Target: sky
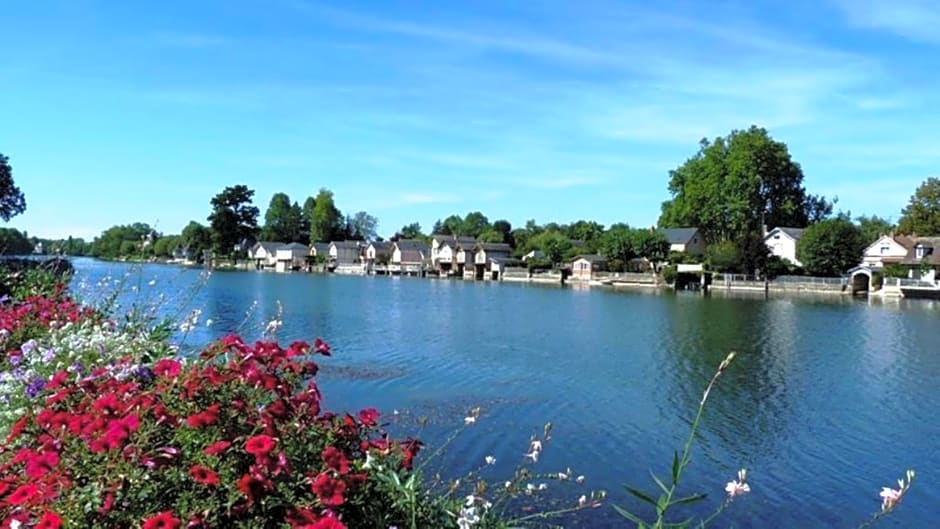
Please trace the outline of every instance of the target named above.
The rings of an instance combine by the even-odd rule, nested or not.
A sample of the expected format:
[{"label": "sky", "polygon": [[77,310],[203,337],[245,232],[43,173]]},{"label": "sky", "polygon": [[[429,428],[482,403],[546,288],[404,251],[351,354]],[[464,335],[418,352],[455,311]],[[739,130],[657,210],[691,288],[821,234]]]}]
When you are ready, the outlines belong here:
[{"label": "sky", "polygon": [[918,184],[940,172],[940,0],[686,1],[622,1],[322,2],[303,0],[248,0],[129,2],[80,0],[36,1],[5,4],[0,35],[0,152],[9,157],[15,181],[26,195],[27,211],[7,224],[41,237],[94,236],[109,226],[142,221],[165,233],[178,233],[191,219],[206,223],[210,199],[228,185],[247,184],[263,214],[274,192],[284,192],[300,203],[323,187],[331,189],[342,212],[367,211],[379,218],[379,234],[388,237],[405,224],[418,221],[427,232],[436,219],[477,210],[516,225],[585,219],[653,226],[667,193],[668,173],[696,153],[699,141],[758,124],[787,145],[804,172],[807,191],[838,198],[837,210],[897,218]]}]

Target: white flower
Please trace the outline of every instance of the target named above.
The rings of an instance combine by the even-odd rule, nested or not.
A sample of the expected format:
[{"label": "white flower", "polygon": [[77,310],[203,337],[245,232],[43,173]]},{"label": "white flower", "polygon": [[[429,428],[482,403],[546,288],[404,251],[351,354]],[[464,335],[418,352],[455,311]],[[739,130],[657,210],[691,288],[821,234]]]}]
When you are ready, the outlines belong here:
[{"label": "white flower", "polygon": [[211,326],[214,322],[212,318],[206,320],[206,325],[207,327]]},{"label": "white flower", "polygon": [[474,504],[476,500],[475,496],[471,494],[471,495],[466,496],[465,507],[470,507]]},{"label": "white flower", "polygon": [[564,481],[564,480],[568,480],[570,476],[570,470],[568,470],[566,474],[566,472],[558,472],[557,475],[557,479]]},{"label": "white flower", "polygon": [[738,471],[738,479],[727,483],[725,489],[731,499],[749,492],[750,492],[750,486],[746,483],[747,473],[745,468]]},{"label": "white flower", "polygon": [[533,440],[531,443],[531,451],[535,452],[539,452],[543,449],[542,444],[540,440]]},{"label": "white flower", "polygon": [[525,488],[525,494],[530,495],[535,491],[536,487],[532,483],[528,483]]},{"label": "white flower", "polygon": [[582,484],[585,480],[585,476],[581,475],[580,475],[576,478],[576,482],[579,484]]},{"label": "white flower", "polygon": [[496,461],[495,457],[489,455],[485,457],[485,463],[488,465],[494,465]]},{"label": "white flower", "polygon": [[532,452],[524,454],[522,455],[526,458],[527,458],[531,459],[533,463],[537,462],[539,457],[539,452],[537,451],[532,451]]},{"label": "white flower", "polygon": [[587,505],[588,501],[586,495],[581,495],[578,499],[578,505],[579,507],[583,507]]},{"label": "white flower", "polygon": [[374,459],[369,451],[366,454],[366,460],[364,464],[363,465],[363,469],[371,469]]},{"label": "white flower", "polygon": [[156,284],[156,280],[155,279],[151,279],[148,283],[149,286],[154,286]]},{"label": "white flower", "polygon": [[504,483],[504,487],[507,489],[511,488],[512,484],[512,482],[511,481],[507,481]]},{"label": "white flower", "polygon": [[464,421],[465,425],[471,425],[475,423],[477,419],[473,416],[468,416],[464,418]]},{"label": "white flower", "polygon": [[546,490],[548,487],[549,486],[545,483],[540,483],[538,486],[538,490],[541,491]]}]

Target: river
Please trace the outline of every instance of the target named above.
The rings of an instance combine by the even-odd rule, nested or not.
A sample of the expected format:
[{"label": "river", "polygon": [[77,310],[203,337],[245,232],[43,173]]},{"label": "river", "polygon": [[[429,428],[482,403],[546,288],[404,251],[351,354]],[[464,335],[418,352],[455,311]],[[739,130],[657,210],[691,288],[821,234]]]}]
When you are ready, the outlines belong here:
[{"label": "river", "polygon": [[[154,301],[162,293],[173,302],[160,305],[164,311],[183,305],[203,311],[195,330],[185,341],[195,345],[238,329],[248,339],[256,339],[267,322],[280,318],[279,341],[322,337],[334,347],[334,357],[322,360],[319,378],[327,409],[353,410],[374,405],[395,422],[396,430],[421,436],[432,448],[461,424],[468,409],[480,405],[483,416],[447,449],[438,462],[449,476],[478,467],[489,454],[498,462],[482,474],[496,483],[508,478],[522,459],[530,437],[550,421],[554,426],[553,439],[534,468],[545,473],[570,469],[587,477],[584,487],[547,481],[552,497],[571,503],[590,487],[609,490],[609,502],[647,512],[622,490],[626,483],[654,492],[649,470],[667,476],[674,448],[680,450],[702,391],[721,360],[732,350],[739,355],[712,391],[682,490],[710,494],[703,504],[685,512],[705,513],[724,499],[724,486],[740,467],[747,467],[752,492],[731,504],[716,526],[775,528],[854,527],[880,507],[879,491],[913,467],[919,479],[896,513],[881,523],[882,527],[927,527],[940,522],[940,420],[940,303],[926,301],[871,302],[839,297],[735,298],[388,277],[352,277],[254,272],[216,272],[200,283],[199,272],[166,265],[126,265],[77,258],[73,289],[89,300],[103,294],[102,279],[123,280],[120,310]],[[558,521],[568,527],[629,527],[609,505]],[[417,417],[428,417],[429,425],[421,430]]]}]

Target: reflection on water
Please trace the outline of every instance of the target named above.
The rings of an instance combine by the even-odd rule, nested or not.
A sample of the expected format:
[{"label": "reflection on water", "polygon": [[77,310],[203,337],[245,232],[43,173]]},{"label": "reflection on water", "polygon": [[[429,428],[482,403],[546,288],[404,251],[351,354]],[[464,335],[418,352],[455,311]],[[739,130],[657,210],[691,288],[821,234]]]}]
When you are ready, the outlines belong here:
[{"label": "reflection on water", "polygon": [[[196,330],[197,343],[235,330],[256,301],[243,333],[253,340],[283,306],[281,340],[325,338],[334,345],[335,357],[326,360],[320,377],[328,407],[346,409],[374,406],[431,419],[428,428],[416,433],[414,420],[394,426],[434,444],[458,424],[468,408],[482,404],[485,415],[466,437],[459,438],[442,462],[450,473],[474,469],[486,454],[498,457],[492,477],[507,476],[516,466],[531,434],[548,421],[555,423],[555,439],[536,468],[547,473],[571,467],[587,476],[590,486],[610,489],[614,503],[633,504],[620,492],[622,483],[649,484],[649,469],[665,475],[673,450],[681,446],[705,384],[729,350],[740,354],[712,393],[688,475],[689,491],[711,492],[715,503],[739,466],[748,467],[754,492],[727,511],[726,525],[771,528],[853,526],[879,507],[877,492],[913,466],[922,477],[888,527],[926,527],[939,518],[940,487],[929,471],[940,467],[937,383],[940,379],[940,305],[926,301],[869,301],[836,297],[697,296],[399,278],[326,277],[302,274],[214,273],[192,303],[216,323]],[[152,290],[177,299],[199,272],[149,264],[132,273],[156,280]],[[622,526],[611,509],[597,509],[583,514],[565,526],[604,527]],[[89,285],[108,273],[123,275],[127,267],[80,260],[75,267]]]}]

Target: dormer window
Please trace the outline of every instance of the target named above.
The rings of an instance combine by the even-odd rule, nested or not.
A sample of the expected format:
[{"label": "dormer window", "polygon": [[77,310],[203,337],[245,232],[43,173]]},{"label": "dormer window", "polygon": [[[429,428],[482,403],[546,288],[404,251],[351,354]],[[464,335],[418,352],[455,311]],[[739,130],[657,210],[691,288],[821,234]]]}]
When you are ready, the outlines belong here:
[{"label": "dormer window", "polygon": [[888,254],[890,251],[890,246],[886,245],[880,247],[880,253],[883,255]]},{"label": "dormer window", "polygon": [[924,257],[928,253],[926,248],[922,245],[917,245],[915,250],[916,258],[920,259]]}]

